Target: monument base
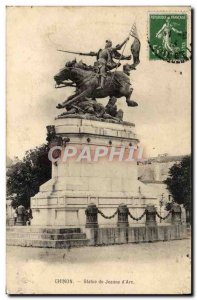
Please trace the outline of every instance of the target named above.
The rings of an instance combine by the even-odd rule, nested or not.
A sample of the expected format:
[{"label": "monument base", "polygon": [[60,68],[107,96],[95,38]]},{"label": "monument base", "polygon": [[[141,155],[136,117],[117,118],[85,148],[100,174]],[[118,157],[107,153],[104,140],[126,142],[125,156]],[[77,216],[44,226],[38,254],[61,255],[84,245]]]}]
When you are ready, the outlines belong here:
[{"label": "monument base", "polygon": [[[137,164],[136,160],[128,160],[129,151],[132,146],[136,148],[139,141],[136,136],[134,124],[116,124],[91,120],[68,118],[55,120],[55,132],[57,136],[67,141],[64,150],[68,150],[68,147],[77,148],[77,156],[84,147],[90,150],[91,159],[88,155],[80,160],[76,157],[72,157],[64,162],[61,158],[52,164],[52,179],[41,186],[38,194],[31,198],[31,205],[33,216],[32,225],[47,226],[76,226],[85,227],[86,218],[85,211],[89,203],[94,203],[105,215],[109,216],[113,214],[121,203],[125,203],[132,212],[135,217],[141,216],[147,204],[152,204],[158,207],[158,200],[154,195],[154,191],[137,179]],[[112,225],[113,226],[117,224],[117,218],[106,219],[99,215],[98,222],[100,226]],[[100,157],[96,162],[94,159],[95,152],[98,147],[106,148],[108,152],[106,156]],[[121,149],[125,151],[120,162],[120,157]],[[111,151],[113,151],[113,159],[110,160]],[[145,221],[145,216],[141,221],[142,225]],[[136,222],[130,219],[130,223]]]},{"label": "monument base", "polygon": [[87,228],[82,231],[81,228],[62,228],[54,227],[24,226],[19,228],[15,226],[7,227],[6,240],[6,244],[10,246],[36,247],[43,248],[65,248],[89,246],[98,246],[119,244],[138,243],[151,242],[175,240],[184,239],[189,237],[187,230],[186,225],[172,225],[162,225],[150,227],[148,226],[137,226],[125,228],[116,227],[98,228]]}]

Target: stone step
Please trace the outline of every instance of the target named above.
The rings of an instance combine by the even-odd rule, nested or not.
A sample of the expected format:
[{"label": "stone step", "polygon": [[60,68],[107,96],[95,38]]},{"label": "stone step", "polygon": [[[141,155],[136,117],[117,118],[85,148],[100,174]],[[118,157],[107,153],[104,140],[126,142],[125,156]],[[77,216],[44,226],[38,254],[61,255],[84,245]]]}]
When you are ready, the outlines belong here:
[{"label": "stone step", "polygon": [[75,239],[61,240],[33,239],[29,239],[11,238],[7,238],[7,245],[12,246],[34,247],[47,248],[65,248],[78,247],[87,246],[88,242],[88,240],[86,239]]},{"label": "stone step", "polygon": [[55,234],[59,234],[76,233],[81,233],[81,229],[79,228],[57,228],[51,227],[53,228],[48,227],[24,226],[7,226],[6,230],[8,231],[6,232],[15,232],[19,233],[23,232],[32,233],[40,233]]},{"label": "stone step", "polygon": [[14,238],[29,239],[35,239],[58,240],[62,240],[79,239],[84,239],[86,238],[86,234],[84,233],[69,233],[57,234],[47,233],[29,232],[13,232],[8,231],[7,234],[7,238],[10,239]]}]

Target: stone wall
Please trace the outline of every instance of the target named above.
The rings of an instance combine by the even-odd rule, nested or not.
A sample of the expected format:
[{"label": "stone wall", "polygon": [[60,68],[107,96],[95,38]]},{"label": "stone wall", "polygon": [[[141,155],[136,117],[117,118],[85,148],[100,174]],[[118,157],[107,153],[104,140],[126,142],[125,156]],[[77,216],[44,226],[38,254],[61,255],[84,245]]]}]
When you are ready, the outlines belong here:
[{"label": "stone wall", "polygon": [[90,229],[86,229],[86,235],[89,240],[89,246],[102,245],[118,244],[135,243],[147,242],[166,241],[171,240],[182,239],[187,238],[187,231],[185,225],[164,225],[162,226],[158,226],[148,227],[150,226],[143,227],[139,227],[117,228],[106,228]]}]

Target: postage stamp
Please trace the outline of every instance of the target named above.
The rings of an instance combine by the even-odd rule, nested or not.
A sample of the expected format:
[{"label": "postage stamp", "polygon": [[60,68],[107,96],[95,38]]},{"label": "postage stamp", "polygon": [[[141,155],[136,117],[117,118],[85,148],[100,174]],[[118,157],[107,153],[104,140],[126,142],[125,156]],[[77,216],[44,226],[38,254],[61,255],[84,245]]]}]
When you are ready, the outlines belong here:
[{"label": "postage stamp", "polygon": [[149,60],[156,60],[175,61],[173,60],[180,61],[185,61],[189,59],[187,55],[188,50],[187,47],[187,14],[159,14],[153,13],[149,15],[149,41],[148,39],[149,47]]}]

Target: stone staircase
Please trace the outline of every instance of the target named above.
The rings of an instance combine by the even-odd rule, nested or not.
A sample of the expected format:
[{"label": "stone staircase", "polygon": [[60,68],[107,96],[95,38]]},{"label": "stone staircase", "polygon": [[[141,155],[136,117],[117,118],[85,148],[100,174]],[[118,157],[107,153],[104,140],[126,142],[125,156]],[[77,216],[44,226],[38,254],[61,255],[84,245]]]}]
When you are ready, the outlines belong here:
[{"label": "stone staircase", "polygon": [[7,245],[16,246],[30,247],[51,248],[63,248],[80,247],[88,245],[88,240],[85,233],[82,232],[80,228],[54,228],[26,226],[11,226],[7,227],[6,238]]}]

